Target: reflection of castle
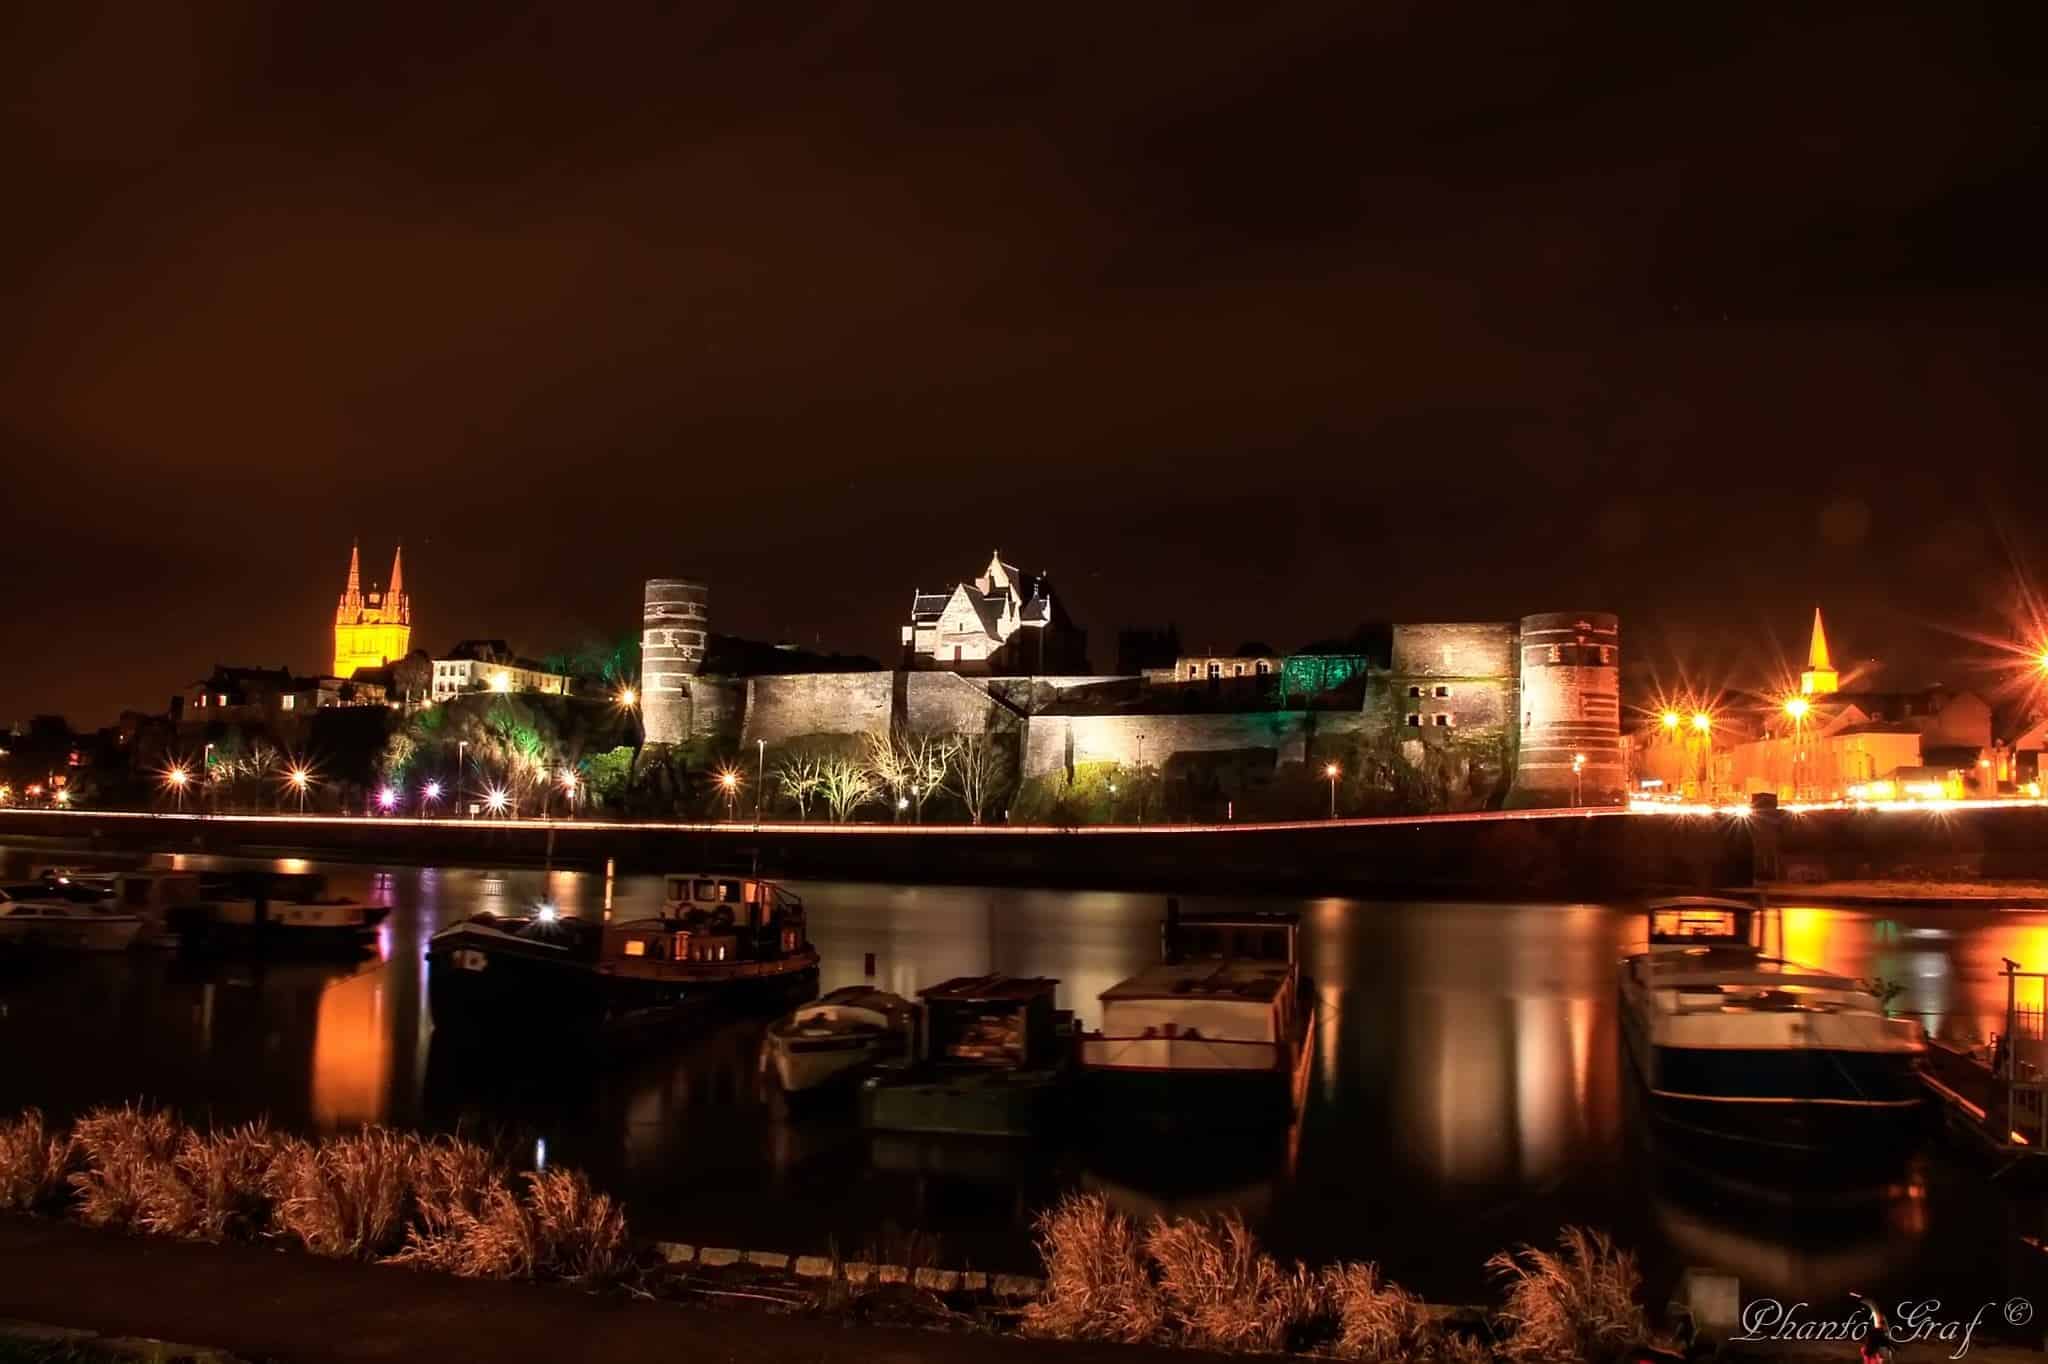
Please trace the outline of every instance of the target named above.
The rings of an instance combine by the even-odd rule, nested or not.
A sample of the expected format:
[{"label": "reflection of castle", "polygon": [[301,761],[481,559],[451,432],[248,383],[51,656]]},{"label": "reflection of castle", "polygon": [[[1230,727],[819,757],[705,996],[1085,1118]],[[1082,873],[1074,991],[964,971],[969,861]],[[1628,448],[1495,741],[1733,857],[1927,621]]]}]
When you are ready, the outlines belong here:
[{"label": "reflection of castle", "polygon": [[359,668],[382,668],[408,655],[410,638],[410,603],[402,582],[402,546],[395,552],[388,588],[361,591],[358,546],[352,545],[347,581],[336,610],[333,674],[341,679],[350,679]]}]

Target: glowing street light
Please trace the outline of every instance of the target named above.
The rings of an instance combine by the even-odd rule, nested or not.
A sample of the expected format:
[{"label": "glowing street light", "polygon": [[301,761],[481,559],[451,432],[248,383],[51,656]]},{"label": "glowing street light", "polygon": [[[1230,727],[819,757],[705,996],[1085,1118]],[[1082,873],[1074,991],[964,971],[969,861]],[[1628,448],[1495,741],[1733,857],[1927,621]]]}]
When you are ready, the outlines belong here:
[{"label": "glowing street light", "polygon": [[58,787],[54,793],[55,803],[60,807],[67,806],[71,798],[69,787]]},{"label": "glowing street light", "polygon": [[297,791],[300,812],[304,814],[307,791],[311,783],[311,775],[308,769],[302,766],[292,768],[287,775],[288,784]]},{"label": "glowing street light", "polygon": [[1691,725],[1694,730],[1701,733],[1706,733],[1711,731],[1713,721],[1711,715],[1706,712],[1695,712],[1691,718]]},{"label": "glowing street light", "polygon": [[510,806],[510,794],[504,787],[492,786],[486,792],[485,803],[488,810],[493,814],[505,814]]},{"label": "glowing street light", "polygon": [[734,818],[734,813],[736,794],[742,782],[738,771],[728,768],[722,768],[718,774],[718,783],[724,794],[727,807],[727,817],[729,821]]},{"label": "glowing street light", "polygon": [[1329,817],[1334,820],[1337,814],[1336,804],[1337,796],[1337,780],[1341,772],[1340,766],[1334,762],[1329,762],[1325,767],[1324,774],[1328,780],[1330,792]]},{"label": "glowing street light", "polygon": [[379,791],[378,798],[379,808],[388,813],[396,807],[398,800],[398,793],[394,787],[386,785]]},{"label": "glowing street light", "polygon": [[492,691],[498,693],[508,693],[511,689],[511,680],[508,673],[501,670],[491,676],[489,685]]},{"label": "glowing street light", "polygon": [[629,709],[637,705],[637,691],[631,687],[625,687],[618,692],[616,702],[620,707]]},{"label": "glowing street light", "polygon": [[1582,803],[1582,773],[1587,760],[1584,753],[1575,753],[1571,762],[1571,766],[1574,778],[1574,792],[1573,803],[1575,807]]},{"label": "glowing street light", "polygon": [[176,808],[182,811],[182,801],[185,790],[192,776],[188,768],[181,764],[175,764],[166,769],[163,775],[164,784],[173,792]]},{"label": "glowing street light", "polygon": [[1804,696],[1794,696],[1785,700],[1783,708],[1785,713],[1796,722],[1801,721],[1807,716],[1811,708],[1810,703]]},{"label": "glowing street light", "polygon": [[1675,731],[1680,727],[1682,718],[1679,712],[1675,710],[1665,710],[1661,717],[1661,723],[1665,729]]}]

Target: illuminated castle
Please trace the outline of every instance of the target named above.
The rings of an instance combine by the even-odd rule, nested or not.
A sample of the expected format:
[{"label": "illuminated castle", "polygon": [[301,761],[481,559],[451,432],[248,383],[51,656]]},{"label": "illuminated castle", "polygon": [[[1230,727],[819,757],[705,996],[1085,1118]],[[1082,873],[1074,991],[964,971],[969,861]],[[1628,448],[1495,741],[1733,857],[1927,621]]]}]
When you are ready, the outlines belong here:
[{"label": "illuminated castle", "polygon": [[402,582],[402,546],[395,552],[388,589],[366,593],[361,590],[358,546],[352,545],[346,587],[340,598],[335,617],[335,650],[332,674],[338,678],[350,678],[360,668],[381,668],[408,655],[410,636],[410,604]]}]

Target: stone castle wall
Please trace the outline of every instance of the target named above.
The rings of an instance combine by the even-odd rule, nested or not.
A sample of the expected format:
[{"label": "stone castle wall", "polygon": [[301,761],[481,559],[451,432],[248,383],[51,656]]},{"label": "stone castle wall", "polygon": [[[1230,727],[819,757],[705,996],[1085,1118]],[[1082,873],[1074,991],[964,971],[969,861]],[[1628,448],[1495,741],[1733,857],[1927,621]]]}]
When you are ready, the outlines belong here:
[{"label": "stone castle wall", "polygon": [[772,746],[801,736],[824,734],[888,734],[891,729],[895,679],[903,674],[883,671],[759,676],[744,680],[742,712],[731,729],[745,745],[763,739]]},{"label": "stone castle wall", "polygon": [[1269,751],[1276,765],[1343,757],[1336,750],[1340,740],[1345,746],[1360,732],[1364,717],[1357,711],[1280,711],[1088,716],[1040,715],[1028,719],[1022,761],[1024,779],[1054,776],[1085,764],[1102,763],[1163,768],[1175,757],[1189,754]]},{"label": "stone castle wall", "polygon": [[1626,771],[1620,743],[1618,618],[1606,612],[1554,613],[1525,617],[1520,628],[1521,671],[1519,740],[1512,800],[1518,805],[1617,804],[1626,798]]}]

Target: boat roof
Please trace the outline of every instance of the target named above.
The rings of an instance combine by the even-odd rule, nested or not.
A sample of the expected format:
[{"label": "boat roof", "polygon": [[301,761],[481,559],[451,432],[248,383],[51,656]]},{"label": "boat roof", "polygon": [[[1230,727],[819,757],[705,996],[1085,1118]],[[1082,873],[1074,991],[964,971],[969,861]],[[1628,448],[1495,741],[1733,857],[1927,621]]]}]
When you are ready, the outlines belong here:
[{"label": "boat roof", "polygon": [[1178,914],[1178,923],[1183,926],[1204,925],[1277,927],[1298,926],[1301,916],[1299,910],[1288,908],[1275,909],[1251,909],[1183,911]]},{"label": "boat roof", "polygon": [[1791,985],[1866,993],[1870,991],[1851,978],[1779,958],[1767,957],[1743,948],[1704,947],[1649,954],[1649,984],[1654,988],[1711,987],[1783,987]]},{"label": "boat roof", "polygon": [[1000,973],[976,977],[957,977],[919,991],[920,997],[930,1002],[988,1003],[1019,1003],[1054,996],[1059,982],[1056,978],[1038,977],[1011,977]]},{"label": "boat roof", "polygon": [[1268,1004],[1280,993],[1292,973],[1289,963],[1245,958],[1203,959],[1151,965],[1100,994],[1101,1002],[1149,999],[1234,999]]}]

